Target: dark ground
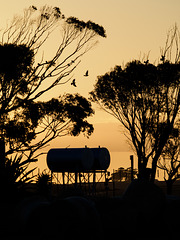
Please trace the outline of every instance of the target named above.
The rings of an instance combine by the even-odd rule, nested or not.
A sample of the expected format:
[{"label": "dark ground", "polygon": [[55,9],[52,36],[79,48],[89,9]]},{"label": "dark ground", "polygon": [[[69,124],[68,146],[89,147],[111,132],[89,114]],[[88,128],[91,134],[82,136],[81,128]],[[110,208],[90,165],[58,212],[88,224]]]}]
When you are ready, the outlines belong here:
[{"label": "dark ground", "polygon": [[[179,218],[180,214],[180,182],[176,182],[173,186],[173,196],[164,195],[166,199],[159,198],[152,204],[154,198],[153,194],[142,200],[136,199],[132,201],[130,196],[130,201],[122,197],[125,190],[130,183],[124,182],[120,183],[115,183],[114,188],[112,183],[109,184],[109,191],[106,193],[103,182],[96,186],[96,193],[89,195],[87,200],[93,203],[93,207],[86,211],[86,202],[84,206],[86,213],[84,216],[84,209],[80,215],[77,205],[75,211],[71,204],[65,203],[63,199],[58,200],[60,196],[56,196],[57,200],[50,200],[37,196],[29,197],[24,201],[15,206],[12,202],[8,204],[1,204],[0,209],[1,222],[0,229],[1,240],[5,239],[9,240],[16,237],[19,239],[31,239],[35,240],[58,239],[72,240],[73,238],[89,240],[104,239],[102,240],[117,239],[180,239],[180,230],[179,228],[180,222]],[[166,194],[166,184],[163,182],[156,182],[156,185]],[[95,229],[92,223],[96,221],[99,218],[97,225],[99,230]],[[58,194],[58,186],[54,186],[54,194]],[[80,207],[82,200],[78,198],[77,201]],[[92,213],[95,209],[97,210],[98,216]],[[149,197],[152,201],[146,201]],[[91,214],[92,219],[88,220]],[[77,233],[72,232],[78,229]],[[76,191],[72,193],[75,195]]]}]

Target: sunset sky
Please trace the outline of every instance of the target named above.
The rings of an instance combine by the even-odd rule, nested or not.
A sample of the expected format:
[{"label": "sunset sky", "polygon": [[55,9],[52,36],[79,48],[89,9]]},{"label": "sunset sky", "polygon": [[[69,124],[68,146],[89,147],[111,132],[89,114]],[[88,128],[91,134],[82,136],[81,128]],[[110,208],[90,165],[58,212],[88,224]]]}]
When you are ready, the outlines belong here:
[{"label": "sunset sky", "polygon": [[[164,46],[168,30],[175,24],[180,28],[180,0],[114,0],[58,0],[11,0],[1,1],[0,11],[1,23],[0,25],[1,29],[6,26],[7,21],[11,20],[15,14],[22,14],[24,8],[34,5],[38,8],[46,4],[59,7],[66,17],[73,16],[85,21],[90,20],[97,23],[105,28],[107,34],[107,38],[99,39],[99,44],[83,57],[81,65],[77,68],[73,74],[77,82],[77,88],[73,88],[70,84],[58,87],[48,94],[49,98],[57,96],[64,93],[75,93],[77,92],[88,98],[88,93],[92,90],[98,75],[103,75],[116,65],[125,65],[129,60],[137,59],[141,60],[149,54],[149,61],[156,64],[159,60],[160,54],[160,48]],[[49,148],[54,147],[83,147],[86,145],[90,147],[95,147],[102,146],[106,147],[110,150],[112,159],[112,164],[111,168],[117,168],[121,166],[130,166],[129,156],[132,152],[130,147],[124,134],[124,130],[114,118],[98,109],[96,105],[92,105],[96,112],[94,116],[88,120],[93,123],[95,130],[93,135],[88,140],[82,136],[78,137],[67,137],[56,140],[52,142]],[[89,78],[83,78],[83,76],[87,69],[89,72]],[[45,167],[45,159],[41,159],[41,164]],[[47,52],[51,51],[49,46]],[[122,161],[128,160],[126,164]]]}]

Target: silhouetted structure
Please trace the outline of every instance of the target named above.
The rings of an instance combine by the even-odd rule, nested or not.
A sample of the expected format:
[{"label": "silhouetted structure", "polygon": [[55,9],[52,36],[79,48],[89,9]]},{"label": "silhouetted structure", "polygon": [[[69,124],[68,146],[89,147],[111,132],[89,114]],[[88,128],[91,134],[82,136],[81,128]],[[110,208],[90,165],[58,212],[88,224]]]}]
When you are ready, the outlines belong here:
[{"label": "silhouetted structure", "polygon": [[138,171],[136,169],[132,169],[134,170],[132,171],[131,167],[130,167],[126,169],[122,167],[121,167],[119,168],[118,169],[118,170],[113,171],[112,175],[111,173],[111,178],[109,178],[113,181],[118,182],[126,181],[128,182],[132,181],[132,176],[133,174],[133,179],[138,177],[137,176]]},{"label": "silhouetted structure", "polygon": [[96,190],[96,183],[104,178],[105,186],[107,183],[107,169],[110,163],[110,156],[109,151],[105,148],[89,148],[85,147],[87,148],[82,148],[52,149],[48,152],[47,157],[47,164],[52,173],[58,173],[62,176],[57,178],[57,182],[63,185],[65,190],[66,185],[73,184],[77,189],[77,185],[81,190],[82,189],[88,194],[95,194]]}]

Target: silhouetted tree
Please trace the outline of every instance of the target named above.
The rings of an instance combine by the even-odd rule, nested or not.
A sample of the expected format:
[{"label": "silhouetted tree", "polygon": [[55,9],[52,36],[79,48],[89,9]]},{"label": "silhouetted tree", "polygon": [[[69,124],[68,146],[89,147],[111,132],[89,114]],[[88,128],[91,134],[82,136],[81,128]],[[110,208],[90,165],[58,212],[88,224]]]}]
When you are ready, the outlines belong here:
[{"label": "silhouetted tree", "polygon": [[167,142],[163,150],[161,157],[158,162],[158,167],[166,172],[166,175],[164,175],[164,179],[167,185],[167,194],[172,194],[172,190],[173,184],[176,180],[180,179],[180,157],[179,159],[180,151],[180,139],[179,128],[179,124],[177,124],[175,128],[174,127]]},{"label": "silhouetted tree", "polygon": [[[146,172],[147,164],[152,162],[151,181],[154,181],[156,172],[157,162],[173,128],[175,120],[178,114],[180,102],[180,80],[179,76],[180,72],[180,66],[179,59],[180,55],[179,48],[179,33],[176,26],[168,35],[166,46],[162,54],[160,62],[157,65],[151,64],[147,61],[143,62],[139,61],[131,61],[123,69],[121,66],[117,66],[110,72],[98,77],[94,90],[90,93],[92,101],[98,103],[102,109],[116,118],[125,128],[130,136],[129,138],[133,145],[138,157],[138,162],[139,178],[144,178]],[[172,55],[172,49],[175,44],[176,48],[175,63],[165,58]]]},{"label": "silhouetted tree", "polygon": [[[79,64],[83,55],[93,47],[98,36],[105,37],[105,33],[104,28],[90,21],[87,22],[81,21],[74,17],[67,18],[63,15],[58,7],[51,7],[45,6],[38,11],[36,7],[32,6],[24,11],[23,17],[16,16],[11,23],[2,34],[0,45],[0,168],[2,172],[6,166],[6,161],[13,160],[14,152],[16,155],[13,161],[17,162],[17,154],[23,158],[23,162],[19,163],[19,167],[24,164],[24,168],[29,163],[37,160],[37,158],[41,153],[35,156],[35,152],[39,149],[43,148],[49,142],[59,136],[71,135],[76,136],[82,132],[88,137],[93,131],[93,126],[85,119],[93,114],[91,103],[78,94],[66,94],[50,100],[42,101],[40,97],[45,98],[48,91],[56,86],[67,83],[72,78],[71,74]],[[55,53],[47,60],[41,52],[54,29],[60,29],[61,34],[58,38],[58,44]]]}]

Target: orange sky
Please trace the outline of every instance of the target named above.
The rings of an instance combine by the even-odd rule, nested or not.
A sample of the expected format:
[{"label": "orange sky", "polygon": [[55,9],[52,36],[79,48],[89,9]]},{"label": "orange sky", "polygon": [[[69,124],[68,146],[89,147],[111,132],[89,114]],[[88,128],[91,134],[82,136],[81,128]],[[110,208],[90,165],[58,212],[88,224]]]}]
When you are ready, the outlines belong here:
[{"label": "orange sky", "polygon": [[[87,98],[88,92],[92,90],[98,75],[104,74],[116,65],[124,64],[133,59],[141,59],[150,52],[149,58],[151,62],[158,62],[160,54],[160,47],[164,46],[167,32],[176,22],[180,29],[180,0],[130,0],[126,1],[122,0],[93,0],[89,1],[85,0],[10,0],[2,1],[0,10],[1,22],[1,27],[5,26],[6,22],[11,19],[16,14],[21,14],[24,8],[33,5],[39,7],[46,4],[59,7],[66,16],[75,16],[82,20],[91,20],[101,25],[106,29],[107,35],[107,39],[100,39],[99,44],[92,50],[83,57],[82,62],[78,69],[73,74],[77,81],[77,88],[73,88],[70,84],[58,87],[49,93],[47,97],[50,98],[68,92],[73,93],[78,92]],[[98,109],[93,105],[96,111],[96,115],[88,120],[94,124],[95,130],[93,135],[88,140],[82,136],[76,138],[70,137],[62,138],[53,142],[49,147],[65,147],[69,145],[72,147],[79,147],[87,145],[91,147],[102,146],[106,147],[114,154],[113,163],[115,167],[119,157],[115,157],[114,152],[127,152],[131,150],[128,145],[122,129],[114,118]],[[86,70],[89,70],[89,77],[85,79],[82,77]],[[49,47],[45,51],[52,51]],[[51,39],[50,46],[54,43]]]}]

